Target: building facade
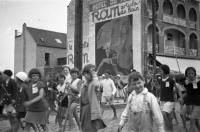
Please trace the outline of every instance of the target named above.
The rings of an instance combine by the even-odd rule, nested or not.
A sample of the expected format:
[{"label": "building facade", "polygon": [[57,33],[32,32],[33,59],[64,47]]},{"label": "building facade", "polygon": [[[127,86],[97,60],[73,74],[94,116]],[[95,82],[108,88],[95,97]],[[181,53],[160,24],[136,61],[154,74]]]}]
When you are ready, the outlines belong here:
[{"label": "building facade", "polygon": [[[83,64],[92,63],[96,65],[99,74],[102,74],[105,69],[109,69],[117,74],[128,74],[131,68],[141,72],[148,70],[148,57],[152,52],[152,0],[89,0],[83,2]],[[189,66],[193,66],[197,69],[197,73],[200,74],[200,70],[198,67],[200,64],[200,48],[199,44],[200,38],[200,30],[199,32],[200,25],[199,0],[155,0],[156,14],[156,57],[158,61],[163,64],[168,64],[173,71],[182,72]],[[68,8],[68,34],[67,51],[67,65],[73,65],[73,53],[74,39],[77,39],[74,37],[75,17],[75,0],[72,0]]]},{"label": "building facade", "polygon": [[39,68],[44,74],[44,69],[46,68],[55,67],[57,66],[66,64],[66,43],[67,37],[66,39],[66,35],[67,34],[50,31],[28,27],[27,27],[25,23],[23,26],[23,30],[21,34],[17,34],[17,31],[15,31],[15,49],[14,68],[14,72],[16,73],[20,71],[23,71],[28,72],[30,69],[35,68]]}]

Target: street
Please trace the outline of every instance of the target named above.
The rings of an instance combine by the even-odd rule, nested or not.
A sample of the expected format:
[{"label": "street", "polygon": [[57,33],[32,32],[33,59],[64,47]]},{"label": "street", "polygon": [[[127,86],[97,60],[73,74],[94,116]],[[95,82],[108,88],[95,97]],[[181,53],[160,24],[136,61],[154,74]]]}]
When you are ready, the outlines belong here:
[{"label": "street", "polygon": [[[117,111],[118,119],[116,120],[112,120],[113,116],[113,114],[112,110],[109,109],[105,110],[104,114],[104,118],[103,118],[107,126],[108,127],[104,129],[99,131],[100,132],[117,132],[117,127],[119,122],[120,116],[123,111],[123,108],[121,108],[117,109]],[[58,124],[57,126],[54,122],[55,117],[55,113],[52,113],[50,117],[49,124],[48,123],[49,132],[57,132],[59,131]],[[6,132],[7,129],[8,131],[9,125],[9,124],[7,120],[2,120],[4,121],[0,121],[0,132]],[[177,125],[176,126],[174,122],[174,126],[175,130],[174,132],[184,132],[184,130],[182,124],[180,120],[180,117],[178,117],[179,121],[179,124]],[[70,131],[73,132],[80,132],[77,127]],[[122,132],[127,132],[126,127],[124,127]],[[154,127],[154,132],[158,132],[156,130],[156,127]],[[66,132],[70,132],[68,131],[66,130]],[[189,124],[189,122],[186,123]]]}]

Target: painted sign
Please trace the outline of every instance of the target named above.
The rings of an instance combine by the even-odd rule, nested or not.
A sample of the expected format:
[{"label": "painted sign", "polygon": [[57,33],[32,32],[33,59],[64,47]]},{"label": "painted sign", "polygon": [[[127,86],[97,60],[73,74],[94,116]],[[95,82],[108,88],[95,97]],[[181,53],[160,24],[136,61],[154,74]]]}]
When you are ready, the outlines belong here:
[{"label": "painted sign", "polygon": [[89,39],[87,38],[83,38],[82,51],[82,60],[83,66],[89,63],[89,54],[88,56],[89,50],[89,45],[90,47],[89,43]]},{"label": "painted sign", "polygon": [[[67,52],[68,50],[67,55],[67,65],[69,65],[71,67],[75,66],[74,65],[74,46],[73,42],[75,41],[71,40],[69,42],[68,40],[67,48]],[[88,64],[89,62],[89,55],[88,57],[89,49],[89,40],[86,38],[84,38],[82,45],[82,61],[83,65]]]},{"label": "painted sign", "polygon": [[112,19],[117,18],[124,16],[130,15],[131,14],[136,11],[140,10],[140,0],[106,0],[91,4],[90,3],[89,10],[90,8],[92,22],[98,22]]},{"label": "painted sign", "polygon": [[[136,68],[137,71],[141,71],[142,67],[141,42],[141,0],[95,0],[90,2],[89,7],[90,16],[89,21],[89,34],[90,52],[89,54],[90,58],[95,58],[95,60],[91,60],[91,64],[92,63],[96,64],[97,70],[98,75],[102,75],[106,69],[109,69],[113,75],[119,74],[126,75],[130,73],[131,69]],[[135,60],[135,64],[134,66],[133,60]]]},{"label": "painted sign", "polygon": [[125,74],[125,75],[129,74],[133,66],[132,45],[132,16],[130,15],[131,16],[126,16],[109,21],[101,22],[96,24],[96,59],[97,71],[98,75],[102,75],[105,71],[109,69],[112,75],[114,75],[121,74],[121,75]]},{"label": "painted sign", "polygon": [[69,65],[71,67],[75,66],[74,65],[74,41],[73,40],[69,40],[67,43],[67,65]]}]

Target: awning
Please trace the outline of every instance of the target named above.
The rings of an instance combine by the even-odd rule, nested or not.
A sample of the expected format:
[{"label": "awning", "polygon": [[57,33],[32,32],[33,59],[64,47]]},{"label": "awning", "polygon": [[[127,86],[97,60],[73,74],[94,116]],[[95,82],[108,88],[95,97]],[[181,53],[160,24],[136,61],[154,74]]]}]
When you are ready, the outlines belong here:
[{"label": "awning", "polygon": [[194,67],[196,69],[197,73],[197,75],[200,75],[200,60],[190,59],[176,58],[170,57],[160,56],[156,56],[156,59],[163,64],[165,64],[169,66],[171,70],[179,72],[179,69],[181,73],[185,73],[185,69],[188,67]]}]

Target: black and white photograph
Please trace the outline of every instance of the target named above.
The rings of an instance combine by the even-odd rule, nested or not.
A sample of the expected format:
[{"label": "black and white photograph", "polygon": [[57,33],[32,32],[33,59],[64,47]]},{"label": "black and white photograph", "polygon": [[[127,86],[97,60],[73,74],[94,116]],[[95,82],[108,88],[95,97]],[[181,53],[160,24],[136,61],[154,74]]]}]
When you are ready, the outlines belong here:
[{"label": "black and white photograph", "polygon": [[200,0],[0,0],[0,93],[0,132],[200,132]]}]

